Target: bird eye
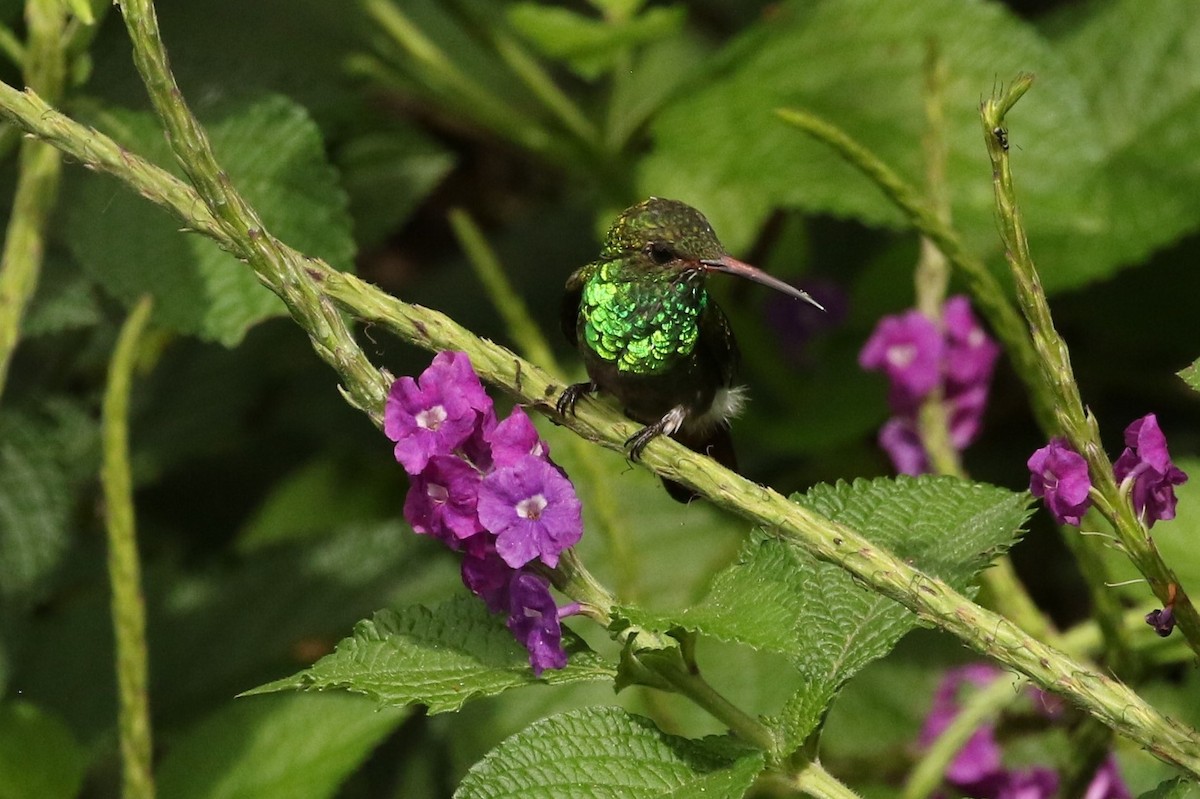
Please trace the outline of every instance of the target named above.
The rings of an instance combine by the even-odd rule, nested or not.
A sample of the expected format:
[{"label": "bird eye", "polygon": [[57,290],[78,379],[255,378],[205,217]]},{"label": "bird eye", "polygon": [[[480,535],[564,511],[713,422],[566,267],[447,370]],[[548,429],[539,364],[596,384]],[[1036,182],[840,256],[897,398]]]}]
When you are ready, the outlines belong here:
[{"label": "bird eye", "polygon": [[656,265],[664,265],[675,259],[675,254],[670,247],[663,243],[659,242],[653,242],[646,245],[644,252]]}]

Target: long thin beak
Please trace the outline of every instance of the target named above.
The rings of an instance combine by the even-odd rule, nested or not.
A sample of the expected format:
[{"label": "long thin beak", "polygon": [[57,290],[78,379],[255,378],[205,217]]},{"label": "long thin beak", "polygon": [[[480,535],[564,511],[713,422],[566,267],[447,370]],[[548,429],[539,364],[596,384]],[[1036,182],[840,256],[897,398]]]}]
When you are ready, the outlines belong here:
[{"label": "long thin beak", "polygon": [[778,279],[757,268],[726,255],[718,259],[703,259],[698,262],[709,271],[717,271],[726,273],[751,280],[774,289],[794,298],[804,301],[823,311],[824,307],[805,292],[790,285]]}]

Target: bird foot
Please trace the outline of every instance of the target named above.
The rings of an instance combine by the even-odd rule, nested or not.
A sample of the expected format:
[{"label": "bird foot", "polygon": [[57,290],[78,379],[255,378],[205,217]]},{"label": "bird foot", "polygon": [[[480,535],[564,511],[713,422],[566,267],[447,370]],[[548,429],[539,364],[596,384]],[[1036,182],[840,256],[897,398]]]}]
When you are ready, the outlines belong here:
[{"label": "bird foot", "polygon": [[556,409],[559,414],[564,416],[574,415],[577,402],[583,396],[595,392],[598,388],[594,382],[583,382],[569,385],[559,397],[556,403]]},{"label": "bird foot", "polygon": [[630,459],[634,461],[640,460],[643,450],[655,438],[664,434],[670,436],[679,430],[686,415],[686,409],[682,406],[676,406],[657,422],[644,428],[626,440],[624,445],[628,451]]}]

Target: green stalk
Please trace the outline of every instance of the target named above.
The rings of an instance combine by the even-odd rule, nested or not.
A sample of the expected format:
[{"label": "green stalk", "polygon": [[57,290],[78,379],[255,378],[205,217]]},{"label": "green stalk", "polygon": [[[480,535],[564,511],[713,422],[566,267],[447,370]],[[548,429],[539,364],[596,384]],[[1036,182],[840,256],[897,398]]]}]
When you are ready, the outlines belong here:
[{"label": "green stalk", "polygon": [[[905,605],[923,620],[950,632],[976,651],[1021,672],[1045,688],[1063,696],[1160,757],[1200,777],[1200,739],[1195,731],[1166,717],[1126,687],[1028,635],[1007,620],[980,607],[935,578],[922,573],[861,537],[857,532],[816,515],[763,486],[759,486],[664,437],[647,447],[641,463],[658,473],[689,485],[716,503],[774,531],[777,535],[850,572],[872,589]],[[314,323],[314,303],[325,309],[331,300],[352,311],[359,320],[372,321],[429,350],[465,350],[483,378],[549,413],[563,383],[502,347],[482,339],[436,311],[401,302],[353,276],[335,271],[270,239],[270,247],[289,263],[286,277],[309,284],[312,290],[296,296],[292,313],[313,339],[315,348],[337,371],[351,399],[375,396],[363,409],[378,424],[389,381],[370,365],[369,373],[346,367],[364,356],[351,338],[344,344],[356,351],[340,359],[327,357]],[[236,234],[215,219],[183,184],[119,148],[114,142],[61,116],[32,95],[0,84],[0,112],[34,135],[47,138],[87,165],[114,173],[137,190],[160,200],[193,226],[239,253],[265,246],[262,229]],[[637,427],[615,410],[598,403],[582,403],[575,416],[558,420],[580,435],[619,452]],[[280,277],[266,268],[260,274],[267,283]]]},{"label": "green stalk", "polygon": [[[322,298],[306,271],[309,267],[306,260],[287,250],[268,233],[256,213],[235,189],[215,159],[205,133],[187,107],[170,71],[151,0],[121,0],[120,6],[134,49],[134,58],[173,151],[209,213],[227,248],[250,265],[261,281],[282,299],[297,321],[308,334],[318,355],[344,377],[347,400],[379,424],[390,382],[373,367],[352,336],[339,312]],[[195,209],[183,215],[207,223]],[[173,183],[170,188],[176,197],[179,186]],[[128,154],[119,149],[118,158],[128,158]]]},{"label": "green stalk", "polygon": [[[61,165],[61,152],[45,142],[31,139],[21,142],[18,179],[0,261],[0,397],[4,392],[10,363],[20,337],[20,327],[27,307],[37,287],[44,256],[46,231],[50,215],[57,200]],[[65,10],[57,0],[29,0],[26,6],[26,19],[29,32],[28,46],[23,53],[24,78],[27,85],[56,102],[62,93],[66,68],[63,46],[63,34],[66,22]]]},{"label": "green stalk", "polygon": [[1116,483],[1112,464],[1103,448],[1096,419],[1085,409],[1073,374],[1067,345],[1055,328],[1040,277],[1032,259],[1015,190],[1008,150],[994,131],[1005,130],[1005,115],[1032,85],[1033,76],[1023,72],[1006,90],[982,103],[980,113],[986,147],[993,166],[993,184],[1001,234],[1006,250],[1006,256],[1015,280],[1019,305],[1028,323],[1039,368],[1037,374],[1043,388],[1037,393],[1049,396],[1055,409],[1055,428],[1067,437],[1073,448],[1087,460],[1093,486],[1104,500],[1096,506],[1106,511],[1124,549],[1163,605],[1173,604],[1178,626],[1194,651],[1200,655],[1200,616],[1174,572],[1163,562],[1145,525],[1135,516],[1129,497],[1122,495]]},{"label": "green stalk", "polygon": [[1018,698],[1025,680],[1019,677],[1000,677],[969,697],[951,722],[928,749],[910,773],[903,790],[902,799],[925,799],[940,787],[945,772],[952,760],[982,724],[998,715],[1002,709]]},{"label": "green stalk", "polygon": [[806,795],[820,799],[862,799],[855,792],[835,777],[827,772],[819,762],[812,761],[805,764],[800,770],[789,776],[787,783],[789,787]]},{"label": "green stalk", "polygon": [[837,127],[809,113],[796,110],[781,109],[776,112],[784,121],[797,127],[830,146],[873,181],[905,215],[918,232],[933,241],[953,266],[964,278],[975,302],[1002,343],[1030,396],[1035,416],[1045,428],[1054,420],[1052,398],[1047,395],[1039,378],[1039,364],[1023,321],[1006,297],[1003,289],[981,260],[967,250],[956,233],[924,200],[917,189],[905,181],[875,155]]},{"label": "green stalk", "polygon": [[122,799],[153,799],[155,792],[151,766],[152,750],[148,692],[148,663],[144,600],[141,589],[141,574],[137,545],[129,461],[128,434],[128,409],[132,376],[140,340],[150,315],[152,300],[146,295],[137,304],[122,328],[111,363],[108,382],[103,404],[103,466],[101,475],[105,501],[105,515],[108,540],[108,569],[112,590],[111,611],[114,631],[119,702],[118,725],[122,766]]}]

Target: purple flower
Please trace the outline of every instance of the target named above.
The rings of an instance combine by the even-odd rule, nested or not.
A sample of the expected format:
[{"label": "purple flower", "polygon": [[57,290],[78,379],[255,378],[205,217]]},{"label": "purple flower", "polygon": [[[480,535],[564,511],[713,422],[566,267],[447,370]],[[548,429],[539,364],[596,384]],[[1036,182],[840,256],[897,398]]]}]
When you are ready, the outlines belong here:
[{"label": "purple flower", "polygon": [[994,795],[996,799],[1053,799],[1058,789],[1058,775],[1054,770],[1042,767],[1035,767],[1028,771],[1007,773]]},{"label": "purple flower", "polygon": [[551,595],[546,581],[539,576],[525,572],[516,572],[512,578],[508,589],[509,601],[508,628],[529,652],[531,665],[536,676],[547,668],[562,669],[567,663],[567,656],[561,645],[560,612]]},{"label": "purple flower", "polygon": [[470,437],[480,416],[491,412],[492,404],[464,352],[441,352],[416,382],[411,377],[402,377],[393,383],[385,408],[384,431],[395,443],[395,456],[409,474],[418,474],[433,455],[451,453]]},{"label": "purple flower", "polygon": [[918,311],[911,310],[901,315],[883,317],[859,354],[859,364],[864,369],[884,372],[889,379],[891,388],[889,400],[896,413],[911,413],[916,407],[939,383],[944,349],[943,339],[934,323]]},{"label": "purple flower", "polygon": [[1160,637],[1166,637],[1170,635],[1174,628],[1176,622],[1173,610],[1173,606],[1169,605],[1161,609],[1156,609],[1145,615],[1145,619],[1146,623],[1153,627]]},{"label": "purple flower", "polygon": [[957,387],[984,386],[984,395],[1001,349],[976,321],[967,297],[960,295],[947,299],[942,310],[946,338],[945,365],[948,395]]},{"label": "purple flower", "polygon": [[531,420],[521,407],[516,406],[509,417],[495,426],[488,436],[493,461],[496,467],[512,466],[526,455],[545,460],[549,459],[549,447],[540,437]]},{"label": "purple flower", "polygon": [[[921,747],[928,747],[942,734],[961,710],[959,694],[965,684],[983,688],[1001,675],[999,670],[985,664],[972,664],[947,670],[935,692],[933,705],[920,732],[918,743]],[[977,788],[995,779],[1002,771],[1001,750],[995,738],[993,725],[986,725],[979,728],[956,755],[945,772],[946,780],[962,788]],[[971,791],[978,796],[982,794],[977,791]]]},{"label": "purple flower", "polygon": [[489,536],[480,535],[470,538],[465,542],[461,570],[462,581],[470,591],[481,598],[493,613],[506,610],[508,605],[508,588],[515,571],[496,554],[495,543]]},{"label": "purple flower", "polygon": [[1172,487],[1186,482],[1188,476],[1171,462],[1165,437],[1158,425],[1155,414],[1149,414],[1131,423],[1126,429],[1124,436],[1126,448],[1114,465],[1115,478],[1122,484],[1132,479],[1131,497],[1134,509],[1149,528],[1157,521],[1174,519],[1177,498]]},{"label": "purple flower", "polygon": [[928,457],[917,431],[915,421],[907,416],[897,416],[888,420],[879,431],[878,444],[889,456],[896,471],[901,474],[914,475],[926,474],[931,470]]},{"label": "purple flower", "polygon": [[421,473],[413,477],[404,506],[404,516],[416,533],[433,536],[455,548],[458,540],[470,537],[484,530],[478,521],[477,506],[481,476],[472,466],[458,457],[447,455],[434,455]]},{"label": "purple flower", "polygon": [[1084,799],[1132,799],[1132,794],[1121,778],[1115,759],[1111,754],[1100,766],[1084,794]]},{"label": "purple flower", "polygon": [[1073,450],[1064,438],[1055,437],[1046,446],[1035,451],[1026,463],[1031,473],[1030,490],[1034,496],[1043,498],[1046,506],[1057,522],[1080,526],[1082,514],[1090,507],[1089,491],[1091,486],[1086,460]]},{"label": "purple flower", "polygon": [[480,521],[486,529],[497,536],[496,549],[502,559],[513,568],[518,568],[536,558],[552,568],[557,564],[559,553],[575,544],[582,535],[581,505],[570,482],[548,462],[527,454],[511,466],[498,469],[485,477],[480,489],[478,507]]}]

